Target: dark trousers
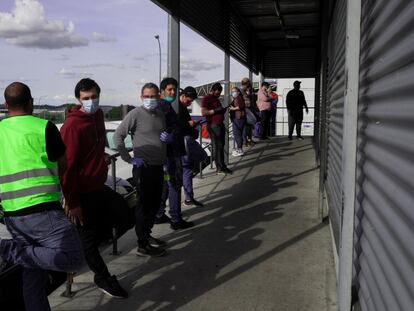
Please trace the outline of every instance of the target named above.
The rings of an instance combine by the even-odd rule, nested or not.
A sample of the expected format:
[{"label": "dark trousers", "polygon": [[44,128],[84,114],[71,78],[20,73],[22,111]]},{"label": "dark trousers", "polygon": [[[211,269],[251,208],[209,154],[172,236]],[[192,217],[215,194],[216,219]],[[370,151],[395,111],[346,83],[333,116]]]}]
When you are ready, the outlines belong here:
[{"label": "dark trousers", "polygon": [[177,157],[169,157],[166,164],[164,166],[164,170],[165,174],[167,180],[164,181],[162,197],[160,207],[156,217],[161,217],[165,212],[167,198],[169,202],[169,212],[172,222],[178,222],[182,220],[181,205],[181,193],[183,181],[183,174],[181,160],[181,156]]},{"label": "dark trousers", "polygon": [[138,168],[134,167],[133,172],[133,176],[136,183],[139,197],[139,203],[136,209],[136,224],[135,228],[138,239],[138,246],[143,247],[147,246],[152,227],[153,227],[156,215],[160,207],[161,199],[163,188],[164,174],[162,165],[155,165]]},{"label": "dark trousers", "polygon": [[252,141],[253,126],[250,124],[246,123],[244,130],[243,137],[244,135],[244,140],[246,143]]},{"label": "dark trousers", "polygon": [[271,115],[271,110],[263,110],[259,113],[261,113],[261,117],[262,133],[261,138],[263,139],[267,137],[269,132],[270,121]]},{"label": "dark trousers", "polygon": [[238,149],[241,149],[243,145],[243,134],[246,122],[246,119],[234,119],[232,123],[233,127],[233,133],[235,142]]},{"label": "dark trousers", "polygon": [[303,114],[292,114],[290,111],[289,113],[288,119],[289,133],[289,137],[292,137],[293,132],[295,125],[296,127],[296,129],[297,137],[301,137],[301,126],[303,118]]},{"label": "dark trousers", "polygon": [[135,223],[134,218],[134,212],[132,208],[129,208],[126,202],[122,196],[110,188],[106,186],[101,190],[81,194],[80,198],[83,217],[83,226],[78,226],[78,230],[84,249],[86,261],[89,267],[95,274],[95,278],[100,279],[107,279],[110,275],[108,269],[100,253],[98,248],[101,243],[109,239],[112,235],[112,228],[116,228],[118,237],[133,227]]},{"label": "dark trousers", "polygon": [[183,184],[184,193],[185,197],[185,200],[189,201],[194,199],[193,182],[193,176],[194,162],[186,155],[182,156]]},{"label": "dark trousers", "polygon": [[225,134],[225,128],[224,124],[208,124],[207,128],[210,136],[213,149],[214,159],[214,160],[216,164],[217,170],[222,170],[227,168],[225,164],[224,157]]},{"label": "dark trousers", "polygon": [[18,264],[23,267],[23,293],[26,311],[41,311],[50,310],[46,288],[49,283],[48,275],[46,270],[62,271],[67,272],[74,272],[81,268],[84,261],[84,257],[80,240],[75,228],[69,221],[63,210],[53,210],[35,213],[29,215],[21,216],[6,217],[5,222],[10,233],[14,239],[0,239],[0,256],[5,260],[11,263]]},{"label": "dark trousers", "polygon": [[277,111],[276,107],[272,105],[271,115],[270,120],[269,132],[269,136],[276,136],[276,117]]}]

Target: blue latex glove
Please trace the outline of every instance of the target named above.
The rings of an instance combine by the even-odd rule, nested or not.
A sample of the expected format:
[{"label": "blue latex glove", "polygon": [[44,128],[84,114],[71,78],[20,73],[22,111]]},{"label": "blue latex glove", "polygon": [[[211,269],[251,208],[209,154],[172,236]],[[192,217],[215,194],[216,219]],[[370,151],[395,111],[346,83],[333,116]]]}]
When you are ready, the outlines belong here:
[{"label": "blue latex glove", "polygon": [[173,142],[174,138],[172,133],[169,133],[165,131],[163,131],[160,135],[160,140],[163,142],[168,144]]},{"label": "blue latex glove", "polygon": [[138,168],[144,166],[146,166],[146,163],[144,159],[140,157],[133,157],[130,162],[130,163]]}]

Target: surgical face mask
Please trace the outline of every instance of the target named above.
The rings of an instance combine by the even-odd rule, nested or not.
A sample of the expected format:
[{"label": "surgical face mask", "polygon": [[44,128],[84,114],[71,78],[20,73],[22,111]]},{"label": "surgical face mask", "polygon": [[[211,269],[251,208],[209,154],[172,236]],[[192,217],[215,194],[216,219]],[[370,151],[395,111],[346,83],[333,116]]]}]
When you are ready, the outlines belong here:
[{"label": "surgical face mask", "polygon": [[98,110],[99,106],[99,98],[95,98],[97,99],[82,100],[81,102],[83,107],[85,111],[86,112],[92,114],[96,112]]},{"label": "surgical face mask", "polygon": [[144,108],[151,110],[153,110],[157,108],[159,104],[159,100],[155,98],[144,98],[143,100],[143,104]]},{"label": "surgical face mask", "polygon": [[236,91],[234,92],[232,92],[231,95],[234,99],[235,98],[238,96],[238,92]]},{"label": "surgical face mask", "polygon": [[174,102],[175,99],[176,98],[171,96],[167,96],[163,98],[165,100],[171,103]]}]

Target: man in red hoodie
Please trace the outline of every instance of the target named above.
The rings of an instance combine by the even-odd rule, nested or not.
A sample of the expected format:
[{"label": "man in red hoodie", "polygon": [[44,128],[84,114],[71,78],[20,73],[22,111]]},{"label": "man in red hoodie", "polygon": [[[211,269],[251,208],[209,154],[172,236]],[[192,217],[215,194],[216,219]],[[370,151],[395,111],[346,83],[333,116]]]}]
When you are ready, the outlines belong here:
[{"label": "man in red hoodie", "polygon": [[135,222],[133,211],[128,207],[123,197],[105,185],[108,171],[109,157],[105,152],[106,137],[103,113],[99,106],[100,88],[96,82],[87,78],[79,81],[75,88],[75,95],[79,103],[77,107],[70,110],[67,118],[61,129],[61,136],[66,146],[67,166],[61,177],[62,188],[68,208],[68,215],[72,222],[76,224],[83,246],[86,260],[91,270],[95,273],[94,281],[100,290],[113,297],[120,298],[127,298],[128,294],[119,284],[115,276],[111,276],[105,263],[100,255],[98,247],[108,236],[112,228],[116,228],[119,235],[134,226]]}]

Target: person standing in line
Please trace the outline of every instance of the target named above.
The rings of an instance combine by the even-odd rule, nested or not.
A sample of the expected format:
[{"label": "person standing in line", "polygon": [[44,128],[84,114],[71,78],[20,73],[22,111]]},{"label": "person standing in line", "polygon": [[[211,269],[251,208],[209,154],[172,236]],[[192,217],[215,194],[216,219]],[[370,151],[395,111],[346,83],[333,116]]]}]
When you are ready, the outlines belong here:
[{"label": "person standing in line", "polygon": [[[250,109],[253,113],[255,106],[254,108],[255,99],[255,95],[249,78],[245,77],[246,78],[243,78],[241,82],[242,88],[241,90],[243,98],[244,98],[245,104],[246,109]],[[249,125],[246,121],[244,137],[246,147],[247,146],[251,146],[255,144],[254,140],[253,139],[253,127],[250,123]]]},{"label": "person standing in line", "polygon": [[[151,230],[154,224],[155,218],[160,206],[164,179],[163,164],[165,163],[167,156],[166,150],[167,142],[171,140],[171,134],[166,131],[165,113],[159,109],[159,87],[153,83],[146,83],[141,90],[141,97],[142,105],[129,112],[115,131],[113,139],[114,144],[120,155],[123,160],[133,165],[133,175],[139,195],[139,204],[136,209],[136,224],[135,228],[138,239],[138,246],[136,254],[139,256],[146,256],[157,257],[165,255],[166,251],[163,247],[166,243],[151,236]],[[131,157],[125,145],[124,140],[130,133],[133,145],[133,157]]]},{"label": "person standing in line", "polygon": [[99,107],[100,87],[94,80],[87,78],[80,80],[75,87],[74,93],[79,105],[71,109],[61,129],[61,135],[67,147],[67,154],[68,164],[66,169],[61,173],[62,187],[69,216],[76,225],[83,245],[86,260],[90,269],[94,272],[94,282],[99,289],[109,296],[117,298],[127,298],[128,294],[120,285],[115,275],[111,275],[99,251],[99,245],[110,237],[112,228],[116,228],[117,234],[121,235],[134,226],[133,210],[129,208],[123,197],[105,184],[108,175],[109,155],[105,153],[106,135],[103,112]]},{"label": "person standing in line", "polygon": [[258,92],[257,99],[257,105],[260,111],[261,118],[261,122],[262,130],[260,139],[263,140],[267,140],[270,138],[268,137],[269,131],[270,122],[271,114],[271,103],[273,99],[269,90],[270,90],[269,86],[270,86],[268,82],[262,82],[261,87]]},{"label": "person standing in line", "polygon": [[224,116],[226,108],[222,107],[221,103],[219,99],[223,88],[220,83],[214,83],[208,95],[204,97],[201,103],[201,109],[202,115],[206,117],[207,127],[212,144],[214,156],[214,160],[216,164],[217,174],[225,175],[227,174],[231,175],[232,171],[228,169],[225,163],[224,156],[225,135]]},{"label": "person standing in line", "polygon": [[296,126],[297,140],[303,140],[303,137],[301,135],[301,126],[303,119],[303,108],[305,108],[307,114],[309,112],[303,91],[300,90],[300,86],[301,82],[296,80],[293,84],[294,88],[288,92],[286,99],[286,104],[288,112],[289,137],[288,135],[289,140],[292,140],[292,136],[295,125]]},{"label": "person standing in line", "polygon": [[[181,93],[179,99],[179,105],[178,114],[179,120],[182,125],[183,131],[183,136],[191,136],[195,141],[198,137],[198,132],[196,126],[200,124],[192,119],[189,113],[188,108],[197,97],[197,93],[194,87],[188,86]],[[187,155],[182,156],[183,180],[183,184],[185,199],[183,204],[188,207],[191,206],[203,207],[204,206],[201,202],[197,201],[194,197],[193,182],[193,169],[196,164],[189,154],[185,154]]]},{"label": "person standing in line", "polygon": [[[164,182],[163,194],[160,207],[156,217],[155,223],[161,223],[170,222],[170,226],[173,230],[186,229],[194,226],[194,222],[188,222],[182,218],[181,203],[181,196],[183,181],[182,156],[186,154],[185,150],[183,130],[182,126],[179,121],[178,116],[171,104],[175,101],[177,94],[178,83],[176,79],[169,77],[162,79],[160,86],[160,108],[164,111],[166,118],[166,122],[167,132],[171,134],[171,139],[167,143],[167,161],[164,168],[166,179]],[[169,213],[171,218],[165,215],[166,204],[167,198],[169,202]]]},{"label": "person standing in line", "polygon": [[84,257],[80,240],[75,228],[66,216],[60,202],[61,195],[58,171],[65,168],[66,164],[65,146],[61,138],[59,131],[53,123],[33,116],[33,100],[29,86],[19,82],[13,82],[4,90],[5,104],[10,116],[0,122],[0,196],[6,227],[14,239],[0,239],[0,257],[5,261],[23,266],[23,294],[26,311],[49,311],[50,307],[47,296],[47,286],[49,279],[46,270],[69,272],[74,272],[80,269],[84,261]]},{"label": "person standing in line", "polygon": [[276,136],[276,127],[277,109],[278,99],[278,95],[276,91],[277,90],[277,86],[274,86],[274,90],[271,91],[272,100],[271,105],[271,114],[269,132],[269,136],[273,137]]},{"label": "person standing in line", "polygon": [[244,154],[242,147],[243,147],[243,134],[246,122],[245,104],[244,99],[239,88],[235,87],[231,91],[231,95],[233,99],[229,109],[230,111],[230,117],[232,121],[233,131],[234,138],[236,143],[237,149],[233,151],[232,156],[243,156]]}]

